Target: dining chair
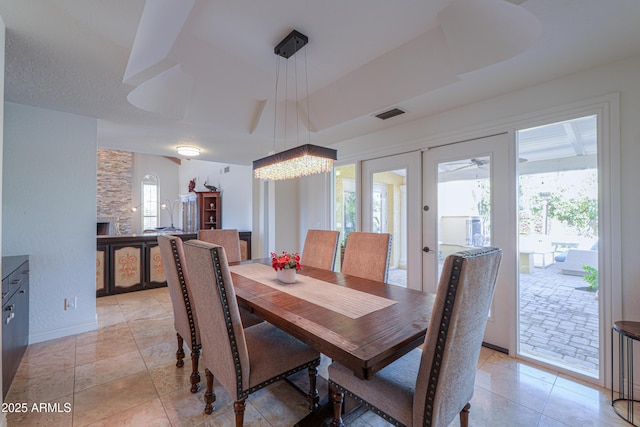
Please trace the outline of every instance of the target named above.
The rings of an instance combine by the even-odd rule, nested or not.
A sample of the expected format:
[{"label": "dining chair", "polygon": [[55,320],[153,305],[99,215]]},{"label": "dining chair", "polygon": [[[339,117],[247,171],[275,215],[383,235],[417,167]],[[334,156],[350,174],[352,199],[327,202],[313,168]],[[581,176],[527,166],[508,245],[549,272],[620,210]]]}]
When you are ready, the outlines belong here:
[{"label": "dining chair", "polygon": [[331,230],[319,230],[311,229],[307,231],[303,249],[301,263],[305,265],[326,270],[333,270],[335,263],[339,237],[339,231]]},{"label": "dining chair", "polygon": [[389,264],[392,238],[391,234],[385,233],[355,232],[350,232],[348,236],[341,271],[344,274],[360,277],[382,282],[386,282],[388,277]]},{"label": "dining chair", "polygon": [[178,347],[176,354],[177,361],[176,366],[181,369],[184,365],[185,352],[183,348],[184,338],[188,340],[188,346],[191,350],[192,367],[191,382],[191,392],[195,393],[199,391],[200,376],[198,368],[201,345],[197,319],[192,307],[192,298],[188,284],[189,279],[184,259],[183,241],[178,237],[169,235],[159,235],[157,239],[160,251],[174,314],[174,324],[177,335]]},{"label": "dining chair", "polygon": [[200,229],[197,234],[197,239],[203,241],[219,245],[225,248],[226,254],[227,252],[228,262],[236,262],[241,261],[241,254],[239,234],[238,229],[215,229],[211,230],[205,229]]},{"label": "dining chair", "polygon": [[246,400],[250,394],[304,369],[308,369],[310,386],[307,396],[310,411],[318,408],[319,400],[316,383],[320,358],[319,352],[270,324],[266,322],[243,328],[225,251],[222,246],[194,240],[184,243],[185,254],[188,264],[196,311],[198,315],[202,342],[202,362],[205,367],[207,386],[205,394],[205,413],[210,414],[214,410],[212,405],[216,398],[213,388],[214,376],[235,401],[234,406],[236,426],[242,427]]},{"label": "dining chair", "polygon": [[[225,248],[228,262],[238,262],[242,260],[239,233],[237,229],[215,229],[211,230],[207,229],[201,229],[197,233],[198,240],[219,245]],[[262,319],[243,308],[240,309],[243,323],[245,327],[262,322]]]},{"label": "dining chair", "polygon": [[395,426],[428,426],[437,427],[448,426],[458,414],[461,427],[467,427],[478,359],[492,299],[502,252],[499,248],[485,247],[448,255],[444,263],[423,350],[417,349],[400,358],[381,370],[369,381],[359,380],[352,371],[334,361],[328,368],[330,393],[333,404],[333,418],[331,426],[336,427],[342,426],[341,407],[345,395],[360,403]]}]

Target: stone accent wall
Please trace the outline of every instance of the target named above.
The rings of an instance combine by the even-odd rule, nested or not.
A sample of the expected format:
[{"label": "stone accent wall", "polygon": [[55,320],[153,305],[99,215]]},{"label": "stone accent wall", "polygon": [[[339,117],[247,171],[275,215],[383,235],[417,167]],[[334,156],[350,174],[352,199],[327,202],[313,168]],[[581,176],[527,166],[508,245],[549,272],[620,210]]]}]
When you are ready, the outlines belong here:
[{"label": "stone accent wall", "polygon": [[118,226],[121,234],[132,234],[132,213],[130,209],[134,206],[132,202],[133,153],[125,151],[106,149],[98,149],[97,162],[97,216],[98,222],[111,222],[110,234],[117,234],[116,223]]}]

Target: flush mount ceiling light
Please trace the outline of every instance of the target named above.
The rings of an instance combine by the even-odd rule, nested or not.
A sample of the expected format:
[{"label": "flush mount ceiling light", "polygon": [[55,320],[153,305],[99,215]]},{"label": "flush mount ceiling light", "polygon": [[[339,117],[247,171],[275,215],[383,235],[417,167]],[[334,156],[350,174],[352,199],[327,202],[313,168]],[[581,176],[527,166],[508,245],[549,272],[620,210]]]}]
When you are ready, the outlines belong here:
[{"label": "flush mount ceiling light", "polygon": [[190,146],[178,146],[177,149],[178,154],[179,154],[186,157],[194,157],[199,155],[200,153],[200,149],[196,147]]},{"label": "flush mount ceiling light", "polygon": [[[314,174],[330,172],[337,157],[337,150],[318,146],[308,143],[289,149],[285,150],[253,162],[254,177],[259,179],[266,180],[280,180],[291,179]],[[308,37],[294,30],[274,48],[274,54],[287,60],[291,57],[308,43]],[[276,141],[278,81],[280,58],[278,58],[276,74],[276,86],[274,124],[274,142],[273,147],[275,152]],[[310,132],[308,98],[308,82],[305,81],[307,110],[307,130],[308,140],[310,140]],[[298,99],[295,99],[296,130],[298,128],[299,104]],[[295,64],[295,89],[296,95],[298,85],[297,64]],[[286,121],[287,115],[286,106],[288,102],[285,98],[285,148],[286,146]],[[307,67],[305,50],[304,60],[305,64],[305,80]],[[296,132],[297,138],[299,145],[299,132]]]}]

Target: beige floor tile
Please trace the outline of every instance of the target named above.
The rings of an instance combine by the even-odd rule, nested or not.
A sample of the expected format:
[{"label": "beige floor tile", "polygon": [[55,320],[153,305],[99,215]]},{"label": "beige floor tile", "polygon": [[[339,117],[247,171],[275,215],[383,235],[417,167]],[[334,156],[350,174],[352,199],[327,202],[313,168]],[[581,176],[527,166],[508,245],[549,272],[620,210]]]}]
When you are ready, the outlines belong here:
[{"label": "beige floor tile", "polygon": [[542,415],[538,424],[537,427],[574,427],[571,425],[569,425],[561,422],[549,417]]},{"label": "beige floor tile", "polygon": [[74,368],[69,368],[33,378],[25,378],[15,377],[4,402],[25,402],[29,404],[52,401],[73,394],[74,380]]},{"label": "beige floor tile", "polygon": [[[175,340],[169,341],[153,345],[145,348],[141,348],[140,351],[148,369],[151,369],[169,364],[173,362],[175,363],[176,358],[175,353],[177,349],[177,345]],[[185,353],[186,357],[190,357],[190,352],[185,349]]]},{"label": "beige floor tile", "polygon": [[109,295],[111,296],[99,297],[101,298],[96,298],[96,307],[112,306],[116,306],[118,305],[118,301],[116,296],[114,295]]},{"label": "beige floor tile", "polygon": [[[249,400],[246,404],[244,418],[244,427],[289,427],[291,424],[277,422],[273,424],[269,423],[252,404]],[[232,405],[226,405],[225,407],[214,413],[208,416],[202,425],[205,427],[227,427],[235,425],[235,415]]]},{"label": "beige floor tile", "polygon": [[32,344],[28,346],[24,356],[25,358],[38,357],[44,356],[55,353],[58,354],[66,352],[75,352],[76,336],[65,337]]},{"label": "beige floor tile", "polygon": [[[471,409],[469,421],[469,425],[475,427],[527,427],[536,426],[540,417],[540,413],[531,409],[525,407],[513,401],[491,392],[480,387],[475,387],[474,395],[471,401]],[[457,416],[448,427],[459,426],[459,419]]]},{"label": "beige floor tile", "polygon": [[158,397],[149,402],[144,403],[103,419],[94,423],[89,424],[89,427],[105,427],[134,426],[157,427],[170,427],[171,424]]},{"label": "beige floor tile", "polygon": [[[150,369],[150,374],[159,396],[162,396],[177,390],[190,390],[191,385],[190,378],[192,367],[191,361],[188,357],[185,361],[185,365],[181,368],[177,368],[174,362],[161,366]],[[201,379],[200,384],[201,390],[206,387],[204,371],[203,369],[200,373]]]},{"label": "beige floor tile", "polygon": [[483,388],[536,411],[541,413],[544,408],[553,385],[549,383],[537,378],[518,371],[515,376],[511,369],[498,364],[486,363],[477,370],[475,385]]},{"label": "beige floor tile", "polygon": [[146,371],[146,366],[138,350],[98,360],[94,362],[76,366],[75,371],[75,393],[105,383],[140,372]]},{"label": "beige floor tile", "polygon": [[69,395],[64,397],[47,402],[32,402],[27,405],[28,407],[26,412],[12,412],[7,414],[7,425],[11,427],[33,427],[40,426],[47,427],[51,426],[62,427],[72,427],[72,422],[73,396]]},{"label": "beige floor tile", "polygon": [[76,346],[81,346],[98,343],[104,341],[110,341],[117,338],[132,336],[129,325],[126,323],[120,323],[103,327],[100,327],[96,330],[77,335]]},{"label": "beige floor tile", "polygon": [[96,312],[98,320],[98,324],[99,328],[126,322],[126,320],[121,310],[119,305],[117,306],[96,306]]},{"label": "beige floor tile", "polygon": [[488,358],[483,366],[489,363],[499,365],[503,367],[508,368],[518,373],[522,373],[539,379],[546,382],[553,384],[558,377],[558,373],[550,370],[525,363],[522,361],[496,351]]},{"label": "beige floor tile", "polygon": [[128,332],[109,340],[102,340],[89,344],[76,347],[76,365],[82,365],[104,359],[139,350],[132,335]]},{"label": "beige floor tile", "polygon": [[[233,414],[233,404],[230,396],[226,393],[222,387],[218,385],[215,389],[216,395],[216,401],[214,404],[214,412],[210,415],[204,414],[204,388],[198,393],[194,394],[190,393],[189,389],[179,389],[161,397],[162,402],[166,412],[171,422],[174,427],[187,427],[203,425],[203,423],[208,422],[204,425],[216,425],[214,424],[208,424],[211,420],[217,418],[221,412],[225,412],[225,408],[229,408]],[[231,425],[229,424],[220,424],[223,425]]]},{"label": "beige floor tile", "polygon": [[75,393],[74,400],[74,427],[84,426],[122,412],[139,405],[150,402],[157,397],[150,375],[145,371],[88,389]]},{"label": "beige floor tile", "polygon": [[16,377],[29,378],[33,378],[49,374],[56,371],[64,370],[75,367],[75,348],[72,346],[57,352],[49,352],[42,354],[35,352],[29,353],[34,355],[25,355],[16,373]]},{"label": "beige floor tile", "polygon": [[175,328],[173,318],[169,316],[153,319],[153,328],[149,327],[149,320],[147,319],[136,320],[128,322],[132,334],[139,348],[144,348],[173,340],[177,351],[177,341]]},{"label": "beige floor tile", "polygon": [[[185,345],[185,365],[182,369],[175,366],[177,347],[169,291],[165,288],[99,298],[96,303],[99,320],[99,330],[30,345],[5,402],[49,402],[72,405],[73,414],[63,412],[8,414],[9,426],[57,425],[78,427],[86,425],[105,426],[155,425],[160,426],[228,426],[234,424],[233,401],[217,381],[215,385],[217,400],[213,415],[204,414],[204,389],[206,385],[204,369],[201,365],[201,392],[190,394],[191,353]],[[478,362],[475,392],[472,402],[470,425],[474,427],[519,426],[556,427],[623,426],[628,425],[614,413],[609,403],[610,395],[608,390],[508,356],[483,347]],[[281,382],[251,395],[247,401],[245,426],[289,426],[306,414],[306,399],[288,384]],[[369,411],[347,424],[351,427],[389,427],[388,423]],[[331,361],[324,356],[319,369],[318,389],[322,396],[326,392],[326,367]],[[305,372],[296,382],[306,387],[307,381]],[[457,417],[450,425],[458,427]]]},{"label": "beige floor tile", "polygon": [[285,425],[289,426],[294,424],[308,414],[308,402],[305,396],[298,391],[290,384],[280,381],[249,396],[248,399],[251,403],[271,425]]},{"label": "beige floor tile", "polygon": [[578,393],[562,387],[555,386],[550,394],[548,403],[545,408],[543,414],[553,419],[569,425],[582,427],[609,426],[623,426],[630,425],[616,415],[612,408],[608,399],[596,390],[591,397],[587,397],[584,393]]}]

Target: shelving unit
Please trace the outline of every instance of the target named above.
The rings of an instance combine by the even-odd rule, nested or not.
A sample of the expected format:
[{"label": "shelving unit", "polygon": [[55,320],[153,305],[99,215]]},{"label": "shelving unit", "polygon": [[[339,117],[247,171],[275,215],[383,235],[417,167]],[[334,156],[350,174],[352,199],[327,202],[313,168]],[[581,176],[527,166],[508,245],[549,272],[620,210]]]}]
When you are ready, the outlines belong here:
[{"label": "shelving unit", "polygon": [[221,212],[222,214],[221,197],[220,192],[196,192],[198,198],[199,216],[200,225],[199,229],[222,229]]}]

